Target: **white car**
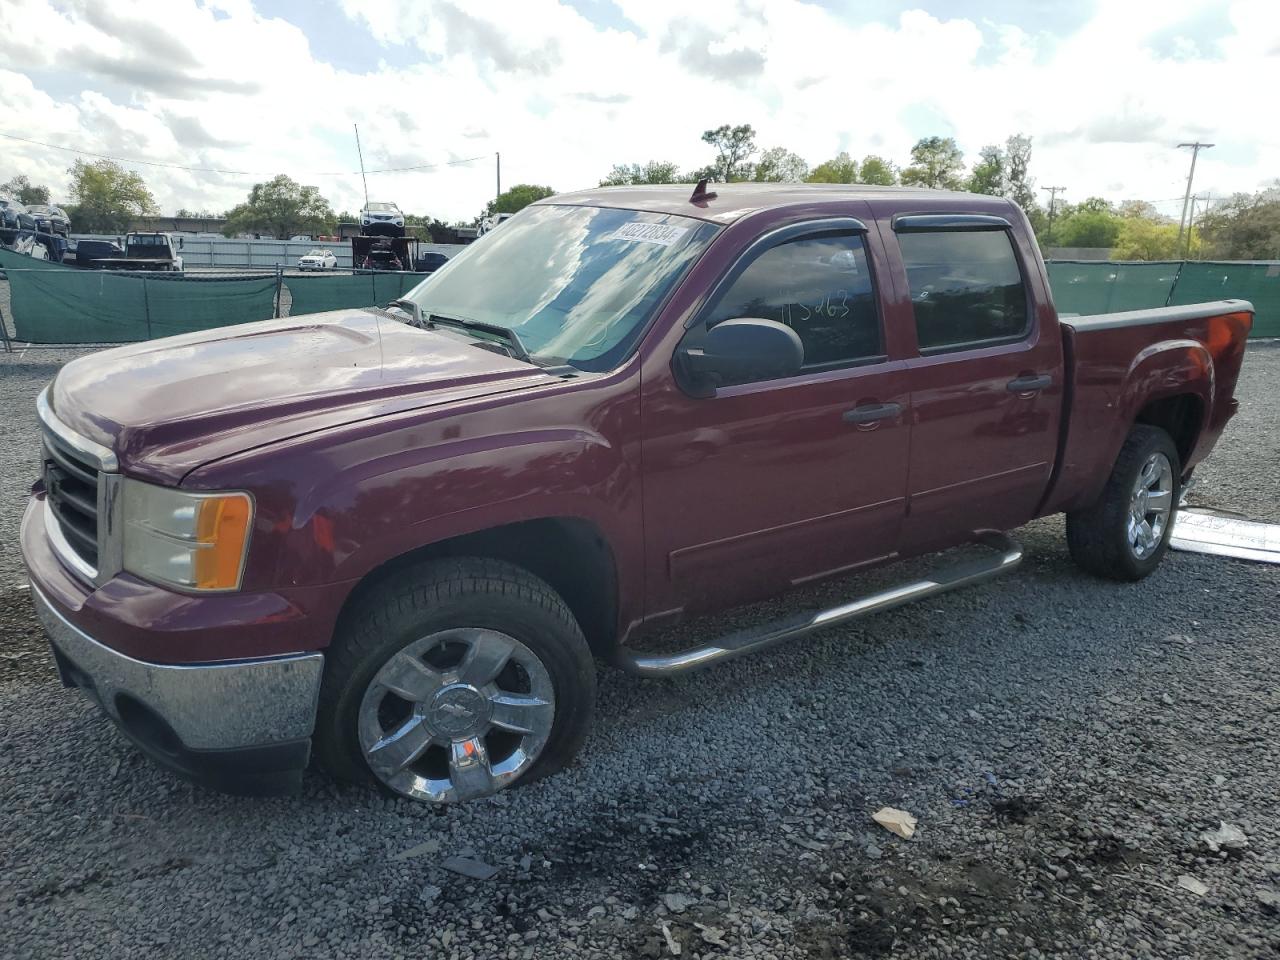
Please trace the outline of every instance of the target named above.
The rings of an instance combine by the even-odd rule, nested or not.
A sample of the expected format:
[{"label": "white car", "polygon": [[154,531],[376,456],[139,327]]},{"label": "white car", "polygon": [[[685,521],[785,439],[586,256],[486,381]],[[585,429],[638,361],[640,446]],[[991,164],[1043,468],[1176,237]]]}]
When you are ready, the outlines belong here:
[{"label": "white car", "polygon": [[405,220],[403,214],[395,203],[385,202],[368,202],[360,212],[360,220],[361,232],[366,235],[404,236]]},{"label": "white car", "polygon": [[337,256],[329,249],[314,249],[299,258],[298,267],[299,271],[335,269],[337,262]]}]

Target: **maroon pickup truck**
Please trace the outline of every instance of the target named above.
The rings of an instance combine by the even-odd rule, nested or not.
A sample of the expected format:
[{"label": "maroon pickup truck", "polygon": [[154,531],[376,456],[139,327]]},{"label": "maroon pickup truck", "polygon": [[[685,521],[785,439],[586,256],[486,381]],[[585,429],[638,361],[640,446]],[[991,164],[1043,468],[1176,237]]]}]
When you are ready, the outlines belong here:
[{"label": "maroon pickup truck", "polygon": [[[642,676],[669,676],[996,574],[1018,564],[1022,551],[1003,531],[1064,511],[1070,552],[1088,572],[1128,581],[1148,575],[1164,555],[1181,488],[1230,419],[1253,307],[1243,300],[1060,320],[1026,218],[1001,198],[899,188],[703,184],[591,190],[536,203],[470,247],[399,302],[210,331],[106,351],[69,363],[40,398],[45,465],[23,522],[22,544],[35,602],[66,684],[84,688],[141,748],[171,769],[224,789],[262,792],[296,787],[313,750],[326,771],[434,803],[480,797],[561,769],[584,741],[593,709],[596,657]],[[666,654],[643,653],[642,634],[680,618],[717,611],[832,575],[971,543],[922,579]]]}]

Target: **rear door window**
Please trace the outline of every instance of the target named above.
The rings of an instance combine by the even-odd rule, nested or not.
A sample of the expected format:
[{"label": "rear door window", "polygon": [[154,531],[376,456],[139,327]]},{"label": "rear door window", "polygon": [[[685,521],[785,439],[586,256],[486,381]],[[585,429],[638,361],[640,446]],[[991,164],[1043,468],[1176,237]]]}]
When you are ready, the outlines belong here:
[{"label": "rear door window", "polygon": [[941,231],[900,232],[898,236],[913,305],[918,344],[921,351],[941,351],[1019,339],[1027,333],[1029,316],[1026,288],[1009,234],[1004,230],[945,230]]}]

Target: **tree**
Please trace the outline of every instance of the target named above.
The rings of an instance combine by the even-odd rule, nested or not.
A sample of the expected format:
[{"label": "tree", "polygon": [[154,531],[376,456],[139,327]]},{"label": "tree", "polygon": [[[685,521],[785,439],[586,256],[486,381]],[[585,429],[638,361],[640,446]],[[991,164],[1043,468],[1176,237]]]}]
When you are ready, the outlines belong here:
[{"label": "tree", "polygon": [[501,194],[495,199],[488,202],[484,216],[493,216],[500,213],[516,213],[533,202],[554,195],[556,191],[552,187],[527,184],[517,184]]},{"label": "tree", "polygon": [[1004,197],[1016,203],[1026,211],[1033,209],[1036,204],[1034,185],[1028,174],[1031,155],[1031,139],[1021,134],[1016,134],[1007,138],[1004,147],[993,145],[984,146],[980,152],[980,161],[975,165],[965,187],[972,192]]},{"label": "tree", "polygon": [[756,151],[755,139],[756,133],[752,125],[744,124],[732,127],[726,124],[703,133],[702,140],[716,149],[717,157],[714,163],[700,172],[708,174],[711,179],[724,182],[745,178],[747,172],[745,168]]},{"label": "tree", "polygon": [[1221,259],[1280,259],[1280,180],[1275,186],[1255,194],[1237,194],[1219,203],[1194,221],[1193,238],[1203,238],[1207,255]]},{"label": "tree", "polygon": [[943,138],[935,136],[920,139],[911,150],[911,165],[902,171],[901,179],[904,184],[922,186],[935,189],[946,189],[957,190],[963,187],[961,176],[964,167],[963,154],[953,138]]},{"label": "tree", "polygon": [[801,182],[808,176],[809,170],[807,162],[798,155],[781,147],[775,147],[764,151],[752,169],[751,179],[760,182]]},{"label": "tree", "polygon": [[158,209],[154,199],[141,176],[135,172],[128,171],[113,161],[99,160],[89,163],[77,159],[68,172],[71,176],[70,196],[72,200],[68,213],[78,230],[87,233],[118,233],[128,229],[130,221],[137,217],[156,213]]},{"label": "tree", "polygon": [[336,217],[329,203],[314,186],[303,186],[282,173],[269,181],[253,185],[246,201],[229,210],[223,232],[228,236],[244,233],[268,234],[276,238],[285,239],[298,234],[330,233],[336,225]]},{"label": "tree", "polygon": [[678,167],[674,162],[650,160],[644,166],[635,163],[615,165],[609,175],[600,182],[600,186],[614,186],[640,184],[666,184],[683,182]]},{"label": "tree", "polygon": [[1148,202],[1140,200],[1129,200],[1121,203],[1119,209],[1119,215],[1125,218],[1136,218],[1168,222],[1168,218],[1162,217],[1154,206]]},{"label": "tree", "polygon": [[238,233],[268,233],[277,239],[287,239],[301,233],[331,233],[337,223],[332,207],[316,187],[306,187],[282,173],[264,183],[255,183],[244,202],[227,211],[227,223],[223,228],[223,233],[232,238]]},{"label": "tree", "polygon": [[1116,241],[1110,256],[1115,260],[1157,260],[1176,259],[1181,256],[1178,246],[1178,230],[1176,224],[1159,222],[1139,217],[1121,218]]},{"label": "tree", "polygon": [[1116,244],[1123,220],[1110,209],[1110,205],[1100,198],[1090,198],[1082,203],[1064,211],[1063,215],[1055,221],[1053,240],[1055,246],[1090,248],[1111,248]]},{"label": "tree", "polygon": [[876,155],[867,155],[862,160],[857,182],[874,185],[893,185],[898,183],[899,176],[896,166],[892,163]]},{"label": "tree", "polygon": [[11,197],[23,205],[46,204],[50,202],[50,190],[46,187],[32,184],[28,176],[23,173],[14,177],[6,183],[0,186],[0,194]]},{"label": "tree", "polygon": [[834,158],[820,164],[812,170],[806,178],[808,182],[848,184],[858,182],[858,165],[847,152],[842,151]]},{"label": "tree", "polygon": [[1025,211],[1033,209],[1036,205],[1034,182],[1029,176],[1032,143],[1031,138],[1021,134],[1014,134],[1007,139],[1004,152],[1005,170],[1005,182],[1002,195],[1016,203]]},{"label": "tree", "polygon": [[1003,150],[993,144],[981,148],[979,161],[974,167],[967,184],[967,189],[971,192],[991,195],[1002,196],[1006,185],[1006,158]]}]

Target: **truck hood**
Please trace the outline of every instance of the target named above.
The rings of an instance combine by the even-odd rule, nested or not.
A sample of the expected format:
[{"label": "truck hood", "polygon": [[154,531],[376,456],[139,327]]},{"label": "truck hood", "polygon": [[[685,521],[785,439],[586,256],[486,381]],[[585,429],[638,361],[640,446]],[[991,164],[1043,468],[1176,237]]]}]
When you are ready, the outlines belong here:
[{"label": "truck hood", "polygon": [[171,485],[202,464],[280,440],[368,418],[548,384],[548,375],[527,364],[495,353],[448,334],[417,329],[371,310],[348,310],[235,326],[117,348],[75,360],[61,370],[49,392],[54,414],[74,431],[114,450],[124,473]]}]

